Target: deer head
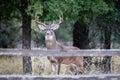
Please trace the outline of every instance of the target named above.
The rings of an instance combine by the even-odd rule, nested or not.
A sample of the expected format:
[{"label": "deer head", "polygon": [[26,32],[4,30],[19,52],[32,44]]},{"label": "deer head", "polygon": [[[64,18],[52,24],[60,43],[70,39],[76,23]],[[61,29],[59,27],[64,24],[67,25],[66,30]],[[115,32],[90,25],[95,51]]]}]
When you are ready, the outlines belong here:
[{"label": "deer head", "polygon": [[35,16],[35,21],[38,25],[39,28],[45,32],[45,36],[46,46],[48,47],[49,45],[49,49],[50,48],[54,46],[55,48],[56,42],[56,38],[54,33],[54,29],[55,30],[59,28],[61,23],[62,23],[63,19],[64,18],[59,16],[60,19],[58,23],[54,23],[54,22],[50,25],[46,25],[46,24],[39,21],[37,16],[36,18]]},{"label": "deer head", "polygon": [[60,24],[62,23],[63,19],[63,15],[62,18],[60,15],[59,18],[60,18],[59,22],[55,24],[54,22],[50,25],[46,25],[46,24],[39,21],[37,15],[35,18],[35,22],[37,23],[39,28],[45,32],[45,35],[50,35],[48,36],[52,35],[51,36],[55,33],[53,31],[59,28]]}]

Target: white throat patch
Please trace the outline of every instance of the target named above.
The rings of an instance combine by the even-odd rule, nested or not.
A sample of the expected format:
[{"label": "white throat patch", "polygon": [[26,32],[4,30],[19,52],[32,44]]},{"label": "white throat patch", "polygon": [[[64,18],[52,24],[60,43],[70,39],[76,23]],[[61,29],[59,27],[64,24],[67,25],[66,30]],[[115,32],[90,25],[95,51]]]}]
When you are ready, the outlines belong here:
[{"label": "white throat patch", "polygon": [[48,40],[53,40],[53,36],[45,36],[45,39]]}]

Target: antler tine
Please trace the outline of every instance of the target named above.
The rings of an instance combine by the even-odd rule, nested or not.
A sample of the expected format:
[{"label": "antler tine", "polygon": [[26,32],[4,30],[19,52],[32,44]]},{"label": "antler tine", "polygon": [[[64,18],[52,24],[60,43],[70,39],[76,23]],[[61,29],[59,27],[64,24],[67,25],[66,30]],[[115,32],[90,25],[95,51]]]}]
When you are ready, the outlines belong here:
[{"label": "antler tine", "polygon": [[63,13],[60,17],[60,14],[59,16],[60,19],[59,24],[63,22]]},{"label": "antler tine", "polygon": [[52,26],[54,26],[55,25],[54,20],[51,25]]},{"label": "antler tine", "polygon": [[57,26],[61,24],[63,21],[63,14],[61,17],[59,14],[59,19],[60,19],[58,23],[55,24],[53,20],[53,24],[52,22],[51,27],[53,27],[57,25]]},{"label": "antler tine", "polygon": [[46,26],[45,24],[39,21],[39,18],[36,14],[35,17],[35,21],[36,23],[41,25]]}]

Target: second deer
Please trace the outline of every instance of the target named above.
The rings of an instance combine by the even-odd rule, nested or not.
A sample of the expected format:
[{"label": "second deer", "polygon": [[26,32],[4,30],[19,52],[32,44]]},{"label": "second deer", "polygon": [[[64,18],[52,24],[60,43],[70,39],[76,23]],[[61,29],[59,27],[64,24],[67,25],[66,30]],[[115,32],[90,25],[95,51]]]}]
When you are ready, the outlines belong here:
[{"label": "second deer", "polygon": [[[55,24],[53,23],[52,25],[48,26],[43,23],[42,23],[38,20],[38,16],[36,19],[35,17],[35,22],[37,23],[39,28],[45,32],[45,40],[46,48],[49,50],[60,50],[64,51],[75,50],[80,50],[76,47],[68,47],[63,45],[56,41],[56,37],[54,31],[54,30],[58,29],[63,20],[64,19],[60,17],[60,19],[59,23]],[[75,70],[76,68],[76,72],[73,74],[78,74],[79,72],[80,71],[83,75],[85,72],[85,68],[83,66],[83,57],[81,56],[64,57],[59,57],[61,56],[56,57],[52,56],[47,56],[48,59],[51,63],[52,69],[55,74],[59,74],[60,72],[60,70],[61,64],[65,64],[70,66],[71,73],[74,73],[72,72],[74,68]]]}]

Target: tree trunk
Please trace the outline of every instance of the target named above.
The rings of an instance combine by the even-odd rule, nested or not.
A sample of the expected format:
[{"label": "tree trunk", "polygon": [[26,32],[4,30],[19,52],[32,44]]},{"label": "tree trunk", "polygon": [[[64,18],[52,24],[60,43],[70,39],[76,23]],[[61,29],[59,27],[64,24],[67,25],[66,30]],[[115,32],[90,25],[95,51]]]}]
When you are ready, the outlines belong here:
[{"label": "tree trunk", "polygon": [[[21,5],[20,9],[22,17],[22,48],[25,49],[31,49],[31,16],[29,16],[26,12],[26,10],[28,6],[28,1],[26,0],[21,0]],[[31,57],[25,56],[23,58],[23,72],[26,73],[31,73],[32,71],[31,61]]]},{"label": "tree trunk", "polygon": [[[110,27],[105,27],[104,32],[104,49],[110,49],[111,43],[111,31]],[[110,73],[111,71],[111,56],[105,56],[103,59],[103,65],[104,63],[103,68],[105,73]]]},{"label": "tree trunk", "polygon": [[[101,34],[101,41],[100,39],[101,43],[102,44],[103,44],[101,48],[108,49],[110,49],[111,43],[111,24],[110,26],[111,23],[107,20],[108,21],[104,20],[105,19],[101,16],[98,16],[96,20],[99,28],[100,28]],[[101,66],[101,70],[102,68],[105,73],[110,73],[111,71],[111,56],[104,56],[102,62],[99,64],[103,65]],[[104,25],[102,24],[106,24],[106,26]],[[101,28],[102,27],[104,28]]]},{"label": "tree trunk", "polygon": [[111,43],[111,31],[110,27],[106,27],[104,31],[104,49],[110,49]]},{"label": "tree trunk", "polygon": [[73,46],[75,46],[81,49],[88,49],[89,47],[89,41],[88,37],[89,31],[88,27],[85,23],[78,21],[74,24],[73,33]]},{"label": "tree trunk", "polygon": [[[73,33],[73,46],[77,47],[81,49],[88,49],[89,47],[89,41],[88,37],[89,33],[89,29],[87,25],[83,22],[78,21],[74,24]],[[84,57],[84,67],[88,70],[90,70],[91,58],[92,57]]]}]

